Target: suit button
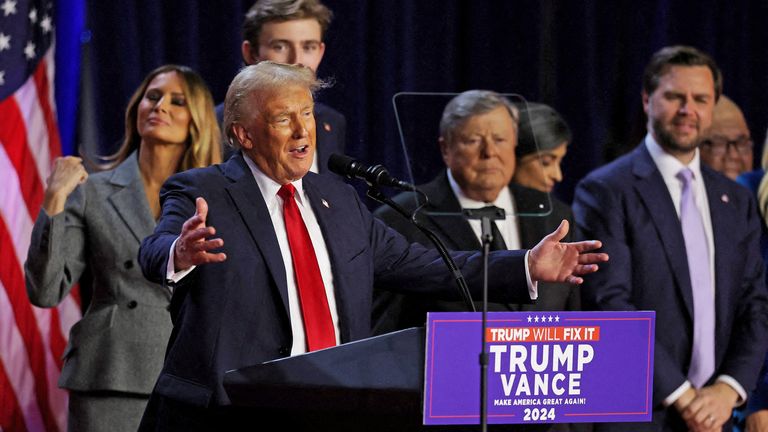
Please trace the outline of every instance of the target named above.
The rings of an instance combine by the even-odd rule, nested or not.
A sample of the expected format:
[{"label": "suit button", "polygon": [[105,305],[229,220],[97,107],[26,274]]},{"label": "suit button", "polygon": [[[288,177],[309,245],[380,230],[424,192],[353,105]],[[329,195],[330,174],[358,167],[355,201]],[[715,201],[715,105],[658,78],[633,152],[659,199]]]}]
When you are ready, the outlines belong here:
[{"label": "suit button", "polygon": [[129,270],[129,269],[133,268],[133,261],[131,260],[129,260],[124,262],[124,268]]},{"label": "suit button", "polygon": [[129,309],[133,309],[137,307],[138,303],[134,300],[127,302],[127,306]]},{"label": "suit button", "polygon": [[290,349],[286,347],[281,347],[279,350],[279,354],[283,356],[288,356],[290,353]]}]

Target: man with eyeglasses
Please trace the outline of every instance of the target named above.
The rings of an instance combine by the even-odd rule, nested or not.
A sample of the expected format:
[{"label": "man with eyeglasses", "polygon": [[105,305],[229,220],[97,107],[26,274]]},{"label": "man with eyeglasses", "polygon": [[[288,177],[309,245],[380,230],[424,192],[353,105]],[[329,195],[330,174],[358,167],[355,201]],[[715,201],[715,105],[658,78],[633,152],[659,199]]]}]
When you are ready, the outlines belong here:
[{"label": "man with eyeglasses", "polygon": [[711,127],[702,141],[700,151],[701,149],[701,160],[715,170],[734,180],[741,174],[753,169],[753,144],[746,121],[740,108],[730,99],[723,95],[715,106]]}]

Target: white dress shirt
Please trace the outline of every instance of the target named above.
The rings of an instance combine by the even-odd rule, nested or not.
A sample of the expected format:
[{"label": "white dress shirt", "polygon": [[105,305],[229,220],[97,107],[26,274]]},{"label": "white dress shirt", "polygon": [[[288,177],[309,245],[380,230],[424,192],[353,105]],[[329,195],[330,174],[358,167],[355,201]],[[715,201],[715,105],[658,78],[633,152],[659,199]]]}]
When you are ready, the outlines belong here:
[{"label": "white dress shirt", "polygon": [[[495,206],[504,210],[506,215],[505,219],[493,221],[501,233],[508,250],[514,250],[521,249],[521,244],[519,230],[519,223],[512,195],[508,187],[504,187],[493,202],[484,202],[475,200],[467,197],[456,182],[449,168],[447,173],[450,186],[460,205],[464,209],[473,209],[482,208],[486,206]],[[481,220],[477,219],[469,219],[468,221],[479,242],[482,237]]]}]

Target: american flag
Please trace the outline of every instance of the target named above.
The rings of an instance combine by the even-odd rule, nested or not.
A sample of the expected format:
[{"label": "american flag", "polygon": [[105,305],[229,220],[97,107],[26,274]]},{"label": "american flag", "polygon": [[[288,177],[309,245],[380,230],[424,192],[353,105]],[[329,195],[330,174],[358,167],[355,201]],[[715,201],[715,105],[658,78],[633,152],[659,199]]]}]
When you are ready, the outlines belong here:
[{"label": "american flag", "polygon": [[0,431],[66,431],[67,392],[56,387],[62,365],[61,358],[71,326],[80,318],[80,301],[76,289],[57,308],[41,309],[31,305],[26,294],[23,269],[34,221],[41,207],[46,180],[50,172],[53,159],[62,154],[54,97],[54,9],[52,1],[0,0],[0,183],[0,299]]}]

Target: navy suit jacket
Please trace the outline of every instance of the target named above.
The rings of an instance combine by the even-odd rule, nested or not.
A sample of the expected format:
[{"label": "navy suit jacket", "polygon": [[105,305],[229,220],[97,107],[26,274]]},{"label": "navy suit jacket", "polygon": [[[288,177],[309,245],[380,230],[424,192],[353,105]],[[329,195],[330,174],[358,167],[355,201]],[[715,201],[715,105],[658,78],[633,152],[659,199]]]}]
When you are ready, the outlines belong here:
[{"label": "navy suit jacket", "polygon": [[[146,277],[155,281],[164,280],[170,247],[186,220],[195,213],[195,197],[205,197],[209,207],[207,224],[216,228],[216,236],[223,239],[227,261],[198,266],[175,287],[171,305],[173,329],[164,366],[154,390],[155,394],[200,407],[226,405],[229,401],[222,385],[224,372],[289,355],[292,342],[285,271],[275,232],[264,200],[242,154],[238,153],[222,164],[176,174],[166,182],[161,193],[163,212],[154,234],[144,240],[139,253],[139,261]],[[373,280],[404,292],[431,293],[457,299],[451,275],[436,252],[417,245],[411,245],[400,235],[373,217],[361,202],[353,188],[335,179],[308,173],[303,180],[303,185],[326,242],[333,272],[335,293],[339,314],[340,339],[343,343],[369,337]],[[493,254],[489,264],[494,277],[489,288],[500,301],[524,301],[528,296],[524,265],[524,251],[505,251]],[[480,291],[482,260],[478,253],[456,252],[454,256],[476,294]]]},{"label": "navy suit jacket", "polygon": [[[334,153],[345,154],[346,119],[343,114],[324,104],[316,102],[314,108],[314,113],[316,125],[316,148],[318,164],[318,172],[321,174],[329,174],[334,175],[328,169],[327,165],[330,155]],[[216,107],[216,115],[220,126],[223,126],[223,103]],[[224,145],[224,160],[229,159],[235,152],[233,148],[228,145]]]},{"label": "navy suit jacket", "polygon": [[[645,145],[641,144],[634,151],[593,172],[578,184],[573,207],[578,229],[588,238],[600,239],[611,260],[601,265],[601,271],[586,277],[582,290],[584,308],[604,310],[656,310],[656,334],[654,376],[654,425],[667,427],[680,421],[673,408],[665,410],[660,403],[686,380],[691,357],[693,322],[693,300],[684,240],[678,216],[665,183]],[[701,169],[709,203],[715,249],[716,351],[716,370],[710,381],[723,374],[733,377],[749,392],[754,386],[763,361],[768,335],[766,310],[768,306],[763,274],[764,268],[759,249],[760,224],[754,200],[746,189],[703,165]]]},{"label": "navy suit jacket", "polygon": [[[429,203],[424,208],[419,221],[425,227],[433,231],[450,250],[481,250],[481,245],[468,221],[462,216],[448,216],[429,213],[460,213],[462,209],[450,186],[446,172],[444,171],[432,181],[419,187],[429,198]],[[374,333],[380,334],[404,328],[424,325],[427,311],[467,311],[464,302],[450,302],[437,299],[401,295],[377,288],[374,293]],[[564,218],[572,222],[572,212],[568,206],[554,198],[548,199],[547,194],[516,184],[509,184],[518,214],[535,214],[536,216],[522,216],[518,218],[521,244],[522,248],[532,248],[545,236],[555,230]],[[489,311],[545,310],[580,310],[580,294],[577,286],[563,283],[539,283],[539,297],[535,303],[528,302],[524,304],[508,303],[489,303]],[[434,247],[430,240],[408,220],[388,206],[382,206],[373,213],[403,235],[410,241],[419,243],[430,248]],[[411,213],[415,209],[417,202],[413,193],[405,192],[392,199]],[[475,298],[476,307],[479,311],[482,306],[481,298]],[[563,241],[570,241],[572,236],[570,232]]]}]

